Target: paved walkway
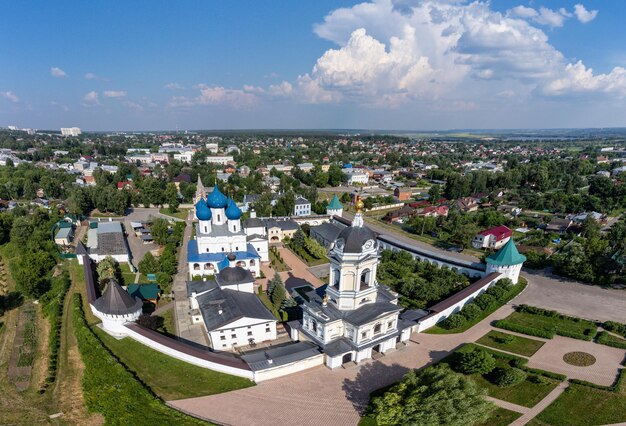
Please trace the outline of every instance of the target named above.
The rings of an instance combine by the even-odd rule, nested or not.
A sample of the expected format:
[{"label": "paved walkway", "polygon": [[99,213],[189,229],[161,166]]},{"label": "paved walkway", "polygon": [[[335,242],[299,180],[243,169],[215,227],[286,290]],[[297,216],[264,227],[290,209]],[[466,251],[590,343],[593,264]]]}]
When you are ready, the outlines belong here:
[{"label": "paved walkway", "polygon": [[543,399],[528,411],[512,423],[510,426],[523,426],[535,417],[540,413],[555,400],[562,394],[569,385],[569,381],[563,381],[551,392]]},{"label": "paved walkway", "polygon": [[295,287],[303,285],[309,284],[317,288],[325,284],[324,282],[310,272],[308,266],[287,248],[283,247],[277,249],[285,262],[291,269],[290,271],[282,272],[279,273],[287,289],[290,290]]},{"label": "paved walkway", "polygon": [[492,402],[499,407],[512,411],[524,414],[528,413],[532,409],[527,407],[526,407],[509,402],[498,399],[488,396],[484,398]]},{"label": "paved walkway", "polygon": [[192,324],[189,312],[189,304],[187,296],[186,285],[188,274],[187,251],[187,243],[191,237],[192,229],[191,221],[187,220],[182,245],[179,252],[178,267],[178,271],[174,278],[172,286],[172,290],[174,294],[176,333],[179,338],[190,342],[194,342],[204,346],[208,346],[207,338],[200,324]]}]

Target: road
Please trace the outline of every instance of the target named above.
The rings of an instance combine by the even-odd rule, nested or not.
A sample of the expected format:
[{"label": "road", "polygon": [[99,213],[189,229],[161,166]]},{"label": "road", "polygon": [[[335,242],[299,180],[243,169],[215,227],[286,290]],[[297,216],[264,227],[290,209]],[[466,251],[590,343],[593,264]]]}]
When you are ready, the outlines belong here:
[{"label": "road", "polygon": [[[432,252],[438,252],[445,256],[461,260],[475,262],[480,262],[480,259],[474,256],[468,254],[451,252],[441,249],[429,244],[409,237],[399,232],[391,230],[371,218],[365,217],[365,220],[368,227],[377,233],[392,236],[399,241],[419,247]],[[353,213],[347,212],[344,211],[343,216],[345,219],[352,220],[353,216]]]}]

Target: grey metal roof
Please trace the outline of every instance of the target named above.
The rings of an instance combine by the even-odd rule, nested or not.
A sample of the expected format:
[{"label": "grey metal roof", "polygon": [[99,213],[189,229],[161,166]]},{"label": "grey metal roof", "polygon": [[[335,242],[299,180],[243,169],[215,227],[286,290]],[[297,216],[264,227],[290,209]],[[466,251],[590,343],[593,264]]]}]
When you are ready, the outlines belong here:
[{"label": "grey metal roof", "polygon": [[99,232],[97,236],[97,247],[95,250],[96,253],[102,255],[119,255],[128,254],[127,246],[124,234],[120,232],[109,232],[101,233]]},{"label": "grey metal roof", "polygon": [[232,285],[253,282],[254,280],[252,273],[248,270],[241,267],[235,266],[237,267],[227,267],[222,269],[215,277],[215,281],[221,286],[228,285]]},{"label": "grey metal roof", "polygon": [[208,281],[186,281],[187,295],[190,298],[193,292],[199,294],[210,289],[212,284],[215,285],[217,284],[212,280]]},{"label": "grey metal roof", "polygon": [[324,346],[324,351],[327,355],[332,357],[344,354],[351,351],[355,349],[355,348],[351,341],[345,337],[341,337],[329,343]]},{"label": "grey metal roof", "polygon": [[258,371],[277,367],[306,359],[311,357],[320,355],[321,353],[317,345],[307,342],[297,342],[282,346],[269,348],[265,350],[261,350],[249,353],[241,357],[250,367],[252,371]]},{"label": "grey metal roof", "polygon": [[244,221],[244,227],[247,228],[255,228],[260,227],[264,229],[265,225],[261,219],[257,218],[250,218]]},{"label": "grey metal roof", "polygon": [[98,229],[98,234],[109,233],[122,233],[123,231],[121,225],[121,223],[116,221],[111,221],[109,222],[100,222],[99,221],[97,231]]},{"label": "grey metal roof", "polygon": [[343,228],[333,223],[327,222],[310,228],[310,232],[320,235],[323,240],[327,241],[334,242],[337,238],[340,233],[342,232]]},{"label": "grey metal roof", "polygon": [[87,255],[89,254],[86,247],[85,246],[81,241],[78,241],[77,246],[76,244],[75,254],[80,255]]},{"label": "grey metal roof", "polygon": [[364,243],[369,240],[376,242],[376,234],[367,227],[350,226],[342,230],[336,239],[342,239],[345,241],[343,251],[345,253],[361,253]]},{"label": "grey metal roof", "polygon": [[110,279],[103,295],[93,302],[94,307],[100,312],[112,315],[124,315],[136,312],[141,309],[143,304],[141,300],[132,296],[121,287],[115,279]]},{"label": "grey metal roof", "polygon": [[211,331],[221,327],[244,317],[259,319],[269,321],[277,321],[274,316],[263,304],[255,294],[228,289],[222,289],[216,284],[207,292],[197,297],[197,298],[207,330]]},{"label": "grey metal roof", "polygon": [[402,310],[402,307],[392,302],[396,297],[386,291],[380,291],[381,289],[376,293],[376,298],[375,302],[364,305],[355,310],[339,310],[333,303],[329,303],[324,307],[322,298],[326,291],[327,285],[326,285],[306,293],[308,301],[304,300],[304,304],[312,313],[323,313],[329,320],[324,320],[316,317],[316,320],[323,322],[328,322],[341,319],[353,325],[358,326],[365,324],[384,314],[392,312],[398,312]]},{"label": "grey metal roof", "polygon": [[309,200],[303,197],[297,197],[295,201],[295,205],[303,205],[310,204]]}]

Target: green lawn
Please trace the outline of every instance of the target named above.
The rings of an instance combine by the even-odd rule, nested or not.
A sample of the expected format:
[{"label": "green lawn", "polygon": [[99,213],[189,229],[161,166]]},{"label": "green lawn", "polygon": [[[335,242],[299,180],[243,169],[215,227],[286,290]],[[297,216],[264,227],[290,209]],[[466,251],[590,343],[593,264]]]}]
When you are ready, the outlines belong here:
[{"label": "green lawn", "polygon": [[[531,382],[528,378],[520,384],[509,388],[502,388],[492,383],[484,376],[476,374],[470,376],[475,380],[478,385],[486,390],[489,396],[523,406],[528,407],[533,407],[550,393],[560,382],[557,380],[545,378],[545,383],[540,384]],[[496,358],[496,367],[510,367],[509,360],[502,358]]]},{"label": "green lawn", "polygon": [[277,257],[275,252],[274,254],[274,250],[270,249],[269,252],[269,257],[271,264],[271,265],[274,270],[274,271],[279,272],[290,271],[291,269],[284,261],[278,258]]},{"label": "green lawn", "polygon": [[116,356],[160,397],[166,400],[180,399],[222,393],[255,385],[252,381],[242,378],[217,372],[207,369],[195,366],[168,356],[147,347],[129,338],[118,340],[110,336],[98,328],[94,327],[95,332],[102,341]]},{"label": "green lawn", "polygon": [[522,326],[548,331],[554,331],[558,334],[563,334],[567,336],[571,334],[577,335],[594,336],[598,327],[593,322],[581,319],[562,316],[547,316],[539,314],[535,314],[526,312],[514,312],[504,319]]},{"label": "green lawn", "polygon": [[136,274],[130,271],[130,268],[128,264],[124,263],[123,264],[119,264],[120,269],[122,273],[122,277],[123,283],[120,284],[125,285],[127,285],[126,286],[135,282],[135,276]]},{"label": "green lawn", "polygon": [[503,408],[497,407],[489,418],[489,419],[482,423],[478,424],[474,426],[508,426],[523,414],[508,410]]},{"label": "green lawn", "polygon": [[467,321],[463,326],[452,329],[445,329],[437,325],[434,326],[424,331],[425,333],[432,334],[455,334],[464,332],[478,323],[487,317],[521,293],[527,285],[527,282],[524,278],[520,277],[518,283],[512,287],[507,295],[504,299],[505,301],[496,305],[490,309],[484,310],[481,315],[472,321]]},{"label": "green lawn", "polygon": [[537,416],[533,424],[537,425],[574,426],[581,426],[602,425],[626,422],[626,395],[623,390],[618,392],[596,389],[587,386],[576,384],[570,384],[563,394],[559,396],[556,400]]},{"label": "green lawn", "polygon": [[161,208],[160,210],[159,208],[159,213],[169,216],[177,218],[182,220],[186,220],[188,216],[188,213],[190,209],[186,208],[179,208],[177,212],[173,213],[170,212],[168,208]]},{"label": "green lawn", "polygon": [[626,349],[626,339],[616,336],[608,332],[605,331],[598,333],[596,340],[597,343],[613,347],[622,348]]},{"label": "green lawn", "polygon": [[288,246],[286,246],[289,250],[306,264],[306,265],[310,267],[328,263],[329,259],[325,256],[319,259],[317,259],[312,256],[303,248],[297,251]]},{"label": "green lawn", "polygon": [[[476,341],[476,343],[494,348],[499,349],[528,357],[532,356],[534,354],[543,346],[544,342],[537,340],[516,336],[498,331],[492,330]],[[504,338],[509,338],[509,337],[514,339],[508,343],[503,341]]]},{"label": "green lawn", "polygon": [[163,318],[163,323],[158,329],[159,332],[167,335],[174,336],[175,334],[174,313],[174,309],[170,309],[157,316]]}]

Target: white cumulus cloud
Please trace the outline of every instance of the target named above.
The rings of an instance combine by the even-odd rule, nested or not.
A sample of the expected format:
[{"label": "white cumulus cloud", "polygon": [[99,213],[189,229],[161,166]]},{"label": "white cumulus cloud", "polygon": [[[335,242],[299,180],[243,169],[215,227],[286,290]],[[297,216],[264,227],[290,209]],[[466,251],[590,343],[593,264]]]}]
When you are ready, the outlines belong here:
[{"label": "white cumulus cloud", "polygon": [[236,108],[250,107],[256,103],[257,99],[256,95],[245,90],[237,89],[229,89],[219,86],[209,86],[205,84],[200,84],[195,87],[200,91],[199,95],[193,98],[189,98],[184,96],[176,96],[171,98],[169,105],[173,107],[188,107],[211,105],[224,105]]},{"label": "white cumulus cloud", "polygon": [[598,10],[587,10],[583,4],[576,4],[574,7],[574,12],[578,20],[582,23],[587,23],[595,19],[598,13]]},{"label": "white cumulus cloud", "polygon": [[616,67],[608,74],[594,74],[592,69],[585,66],[581,60],[573,64],[569,64],[565,67],[565,71],[561,77],[550,82],[545,86],[544,90],[547,94],[554,95],[564,95],[574,93],[603,93],[621,96],[626,96],[626,69],[622,67]]},{"label": "white cumulus cloud", "polygon": [[99,105],[99,96],[97,92],[95,91],[90,91],[84,95],[83,100],[85,104],[91,106],[95,105]]},{"label": "white cumulus cloud", "polygon": [[50,70],[51,75],[54,77],[58,78],[62,78],[67,77],[67,75],[65,71],[58,67],[52,67]]},{"label": "white cumulus cloud", "polygon": [[97,75],[93,73],[89,72],[85,74],[84,78],[87,80],[92,80],[97,79]]},{"label": "white cumulus cloud", "polygon": [[20,98],[11,91],[6,91],[1,93],[2,96],[11,102],[16,103],[18,103]]},{"label": "white cumulus cloud", "polygon": [[181,85],[175,82],[171,82],[171,83],[166,84],[165,83],[164,88],[171,90],[181,90],[185,88]]},{"label": "white cumulus cloud", "polygon": [[103,92],[103,96],[107,98],[119,98],[124,97],[128,94],[124,91],[116,90],[109,90]]}]

